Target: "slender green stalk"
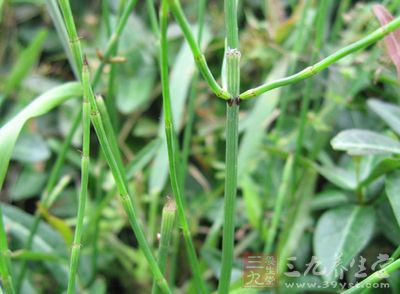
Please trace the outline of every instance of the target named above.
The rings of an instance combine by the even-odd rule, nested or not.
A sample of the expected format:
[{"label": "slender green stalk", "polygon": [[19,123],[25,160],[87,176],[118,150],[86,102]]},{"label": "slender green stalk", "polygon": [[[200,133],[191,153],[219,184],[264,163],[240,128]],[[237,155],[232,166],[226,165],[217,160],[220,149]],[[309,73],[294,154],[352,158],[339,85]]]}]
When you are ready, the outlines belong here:
[{"label": "slender green stalk", "polygon": [[77,65],[77,69],[80,76],[82,73],[82,67],[83,65],[81,44],[76,29],[74,22],[72,11],[70,5],[69,0],[59,0],[60,9],[61,9],[66,27],[70,43],[70,45],[75,63]]},{"label": "slender green stalk", "polygon": [[[89,75],[88,66],[85,64],[82,76],[83,86],[87,94],[90,105],[91,117],[92,123],[94,127],[102,149],[112,173],[124,208],[128,216],[128,218],[136,237],[139,245],[149,264],[158,285],[163,293],[172,293],[166,280],[160,270],[149,246],[138,220],[132,200],[130,196],[126,181],[125,172],[122,167],[119,155],[115,150],[118,145],[114,137],[109,135],[105,130],[110,131],[110,124],[104,127],[103,120],[100,114],[89,80]],[[112,51],[121,32],[126,22],[131,10],[137,1],[129,1],[125,9],[117,26],[116,31],[110,41],[104,57],[107,60]],[[65,4],[62,10],[67,26],[70,22],[70,27],[68,31],[72,40],[74,40],[73,35],[76,31],[69,5]],[[96,71],[98,78],[95,77],[92,83],[97,84],[102,69],[101,67]],[[82,64],[83,55],[75,57],[80,59]],[[69,21],[70,17],[73,21]],[[65,2],[66,0],[60,0]]]},{"label": "slender green stalk", "polygon": [[283,173],[281,185],[280,184],[278,195],[275,201],[274,212],[272,220],[270,226],[268,230],[266,241],[265,251],[267,254],[271,253],[272,247],[274,242],[280,219],[282,210],[285,202],[285,199],[289,191],[290,183],[292,175],[293,165],[294,161],[293,156],[289,156],[286,162]]},{"label": "slender green stalk", "polygon": [[238,138],[238,126],[239,122],[238,118],[240,101],[237,97],[240,91],[240,58],[238,30],[237,17],[237,0],[225,0],[224,4],[225,11],[226,41],[226,57],[227,85],[228,91],[233,98],[227,104],[226,130],[225,181],[224,208],[223,238],[222,243],[222,256],[220,276],[218,291],[221,294],[229,293],[230,282],[233,263],[234,253],[235,209],[236,204],[237,182]]},{"label": "slender green stalk", "polygon": [[195,61],[197,65],[200,72],[202,73],[203,77],[209,86],[216,96],[226,100],[230,99],[231,95],[226,91],[220,87],[213,76],[207,64],[205,57],[201,52],[196,40],[191,31],[190,26],[182,10],[181,5],[179,0],[170,0],[171,10],[174,15],[176,20],[182,31],[190,47]]},{"label": "slender green stalk", "polygon": [[6,294],[13,294],[15,293],[13,281],[11,273],[10,254],[7,243],[7,236],[5,230],[3,218],[2,208],[0,204],[0,252],[1,256],[0,261],[0,275],[3,288]]},{"label": "slender green stalk", "polygon": [[[84,94],[83,103],[83,120],[82,124],[83,128],[83,152],[81,162],[81,188],[79,198],[77,221],[77,224],[75,230],[74,241],[72,246],[69,272],[68,289],[68,294],[75,293],[75,279],[78,267],[81,244],[83,220],[84,218],[87,195],[88,180],[89,172],[89,157],[90,135],[90,107],[88,101],[88,91],[83,87]],[[69,0],[59,0],[60,7],[66,27],[74,60],[81,78],[82,86],[85,85],[83,69],[83,56],[80,41],[78,37]]]},{"label": "slender green stalk", "polygon": [[[156,260],[146,239],[142,228],[139,223],[137,214],[126,183],[125,173],[119,166],[117,157],[113,151],[113,143],[108,140],[113,140],[112,136],[107,135],[96,101],[89,83],[89,78],[88,77],[83,80],[85,81],[84,88],[87,88],[89,98],[91,113],[91,119],[97,135],[102,150],[113,175],[121,201],[135,235],[140,248],[148,261],[150,267],[158,286],[159,286],[163,293],[172,293],[165,278],[164,277],[157,264]],[[84,72],[84,76],[88,75],[88,70],[85,65]]]},{"label": "slender green stalk", "polygon": [[162,87],[163,104],[165,124],[165,130],[167,142],[169,163],[170,179],[173,192],[177,206],[178,216],[182,231],[186,247],[188,257],[196,287],[198,292],[203,293],[207,292],[203,281],[202,280],[199,263],[196,255],[195,248],[193,244],[188,222],[185,216],[185,209],[184,200],[180,186],[180,182],[178,178],[178,157],[176,139],[173,123],[169,87],[168,62],[168,41],[167,37],[168,15],[169,9],[168,4],[168,0],[163,0],[161,5],[160,14],[160,30],[161,34],[160,59],[160,67]]},{"label": "slender green stalk", "polygon": [[117,137],[115,133],[114,129],[112,125],[111,119],[108,113],[108,110],[105,103],[103,98],[99,95],[97,96],[96,97],[96,101],[100,115],[102,118],[105,130],[108,136],[109,136],[113,137],[109,140],[113,151],[113,153],[115,156],[120,169],[124,171],[125,169],[122,159],[120,151],[118,145]]},{"label": "slender green stalk", "polygon": [[[110,67],[110,71],[108,77],[107,97],[106,102],[107,107],[113,127],[116,129],[118,125],[118,115],[115,100],[116,102],[116,88],[117,84],[115,80],[117,72],[117,64],[111,62]],[[103,5],[103,12],[107,29],[107,35],[110,39],[112,34],[111,19],[111,15],[109,9],[109,0],[102,1]],[[112,52],[111,55],[116,55],[118,51],[118,46],[119,40],[117,40]],[[119,18],[122,12],[120,8]]]},{"label": "slender green stalk", "polygon": [[[72,126],[66,138],[63,143],[55,164],[52,169],[49,179],[42,197],[42,203],[43,205],[43,200],[53,189],[59,175],[66,156],[67,151],[81,121],[82,115],[81,110],[73,121]],[[93,80],[92,85],[93,89],[98,85],[102,71],[106,62],[111,55],[118,42],[119,37],[122,33],[130,13],[136,3],[136,0],[131,0],[125,7],[123,14],[124,18],[120,18],[116,29],[113,35],[115,38],[108,43],[105,56],[95,74],[97,78]],[[40,214],[36,213],[34,221],[27,242],[25,246],[25,250],[29,250],[32,245],[33,238],[36,233],[40,220]],[[80,45],[78,46],[74,45],[75,41],[78,40],[69,35],[71,47],[75,48],[75,55],[74,53],[71,66],[75,69],[81,62],[82,58],[76,55],[80,50]],[[18,293],[25,275],[27,264],[25,259],[21,265],[21,269],[17,279],[16,288]],[[61,8],[64,8],[63,14],[68,12],[69,3],[65,3]],[[70,27],[68,33],[73,35],[75,30]],[[80,72],[76,77],[80,80]],[[58,28],[62,31],[64,27]],[[50,5],[53,5],[50,0]],[[54,12],[58,13],[58,10]]]},{"label": "slender green stalk", "polygon": [[[196,71],[193,78],[192,83],[191,90],[188,103],[187,110],[188,117],[185,126],[183,139],[182,150],[182,166],[181,170],[182,178],[181,188],[183,191],[187,174],[187,170],[191,139],[192,135],[193,126],[195,115],[195,105],[194,101],[197,96],[197,91],[199,76],[198,72]],[[198,30],[197,41],[199,47],[201,44],[204,26],[204,18],[206,2],[205,0],[200,0],[198,3]]]},{"label": "slender green stalk", "polygon": [[[307,121],[307,115],[309,108],[311,97],[314,93],[312,85],[313,84],[311,79],[306,81],[303,93],[302,97],[303,97],[301,104],[300,117],[300,121],[298,129],[298,134],[296,144],[295,159],[296,163],[300,155],[303,144],[305,129]],[[311,59],[311,63],[314,63],[321,48],[322,44],[322,40],[325,30],[326,25],[326,21],[329,5],[329,1],[325,0],[321,0],[319,4],[315,26],[317,29],[313,51]]]},{"label": "slender green stalk", "polygon": [[366,287],[370,288],[373,284],[378,282],[385,278],[391,273],[399,269],[400,267],[400,259],[395,260],[395,261],[384,267],[380,270],[372,274],[351,288],[343,292],[343,294],[349,294],[358,293],[366,289]]},{"label": "slender green stalk", "polygon": [[388,24],[369,34],[360,40],[341,49],[331,55],[311,66],[310,66],[295,74],[260,86],[246,91],[240,94],[239,98],[244,100],[249,99],[276,88],[295,83],[310,77],[318,73],[339,60],[376,42],[395,30],[400,27],[400,16]]},{"label": "slender green stalk", "polygon": [[[81,184],[79,196],[77,220],[71,254],[69,271],[68,290],[68,294],[72,294],[75,293],[75,280],[78,269],[82,235],[82,230],[87,199],[89,178],[90,144],[90,107],[88,99],[89,95],[87,87],[84,87],[83,103],[83,107],[82,128],[83,132],[81,168]],[[82,74],[82,80],[89,77],[86,75]],[[83,81],[83,85],[89,81]]]},{"label": "slender green stalk", "polygon": [[[170,248],[170,242],[172,238],[174,227],[176,211],[176,207],[175,202],[171,199],[167,199],[167,202],[162,211],[161,226],[158,255],[158,264],[161,271],[165,276],[166,270],[166,266],[167,258]],[[153,283],[152,294],[161,293],[155,283]]]},{"label": "slender green stalk", "polygon": [[[309,29],[306,23],[307,19],[309,16],[309,11],[312,1],[310,0],[305,0],[303,6],[301,17],[299,22],[297,23],[295,33],[295,39],[292,52],[291,51],[287,74],[291,75],[295,73],[299,60],[300,55],[304,50],[304,48],[308,40],[308,34]],[[292,87],[288,86],[283,89],[280,96],[279,104],[280,114],[277,120],[276,126],[276,130],[278,131],[282,130],[282,126],[286,120],[287,110],[288,105],[290,100],[291,88]]]},{"label": "slender green stalk", "polygon": [[[153,245],[156,235],[158,214],[160,197],[160,192],[156,191],[150,195],[151,200],[149,206],[148,229],[149,243]],[[158,50],[160,38],[160,31],[159,24],[157,18],[157,14],[154,1],[152,0],[146,0],[146,6],[152,30],[156,41],[156,46]]]},{"label": "slender green stalk", "polygon": [[159,26],[157,18],[157,14],[155,9],[154,2],[153,0],[146,0],[146,6],[149,17],[152,30],[155,36],[158,38],[160,33],[159,30]]},{"label": "slender green stalk", "polygon": [[343,24],[343,17],[345,13],[349,7],[351,3],[351,1],[349,0],[343,0],[341,1],[340,2],[339,7],[336,14],[336,19],[332,28],[331,35],[331,39],[335,41],[338,36],[340,31],[341,31]]}]

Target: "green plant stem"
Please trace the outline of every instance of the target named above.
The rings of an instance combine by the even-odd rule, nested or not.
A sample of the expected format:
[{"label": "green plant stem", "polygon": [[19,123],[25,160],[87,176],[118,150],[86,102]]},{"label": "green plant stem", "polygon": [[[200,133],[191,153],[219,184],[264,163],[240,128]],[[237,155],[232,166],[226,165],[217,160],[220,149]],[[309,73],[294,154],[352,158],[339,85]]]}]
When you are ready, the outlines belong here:
[{"label": "green plant stem", "polygon": [[293,156],[288,156],[284,169],[281,183],[279,189],[278,195],[275,201],[274,212],[270,226],[267,233],[266,244],[265,249],[265,253],[269,254],[272,253],[272,247],[274,242],[280,219],[282,210],[285,202],[285,198],[286,198],[289,191],[290,183],[292,175],[293,165],[294,161]]},{"label": "green plant stem", "polygon": [[[167,199],[167,202],[162,211],[161,226],[158,255],[157,261],[161,271],[165,276],[166,270],[167,257],[170,249],[170,242],[172,238],[174,228],[176,209],[176,205],[172,199]],[[153,283],[152,294],[161,293],[155,283]]]},{"label": "green plant stem", "polygon": [[[287,74],[290,75],[294,74],[297,67],[300,55],[304,50],[305,45],[309,38],[307,34],[309,30],[308,26],[306,24],[307,19],[309,10],[312,3],[311,0],[304,1],[301,17],[299,22],[297,23],[295,33],[295,39],[293,47],[293,53],[291,53]],[[280,97],[279,104],[280,114],[277,120],[276,126],[276,130],[278,131],[282,130],[282,127],[285,121],[286,121],[287,109],[289,103],[291,91],[291,87],[289,86],[283,89]]]},{"label": "green plant stem", "polygon": [[83,64],[81,44],[78,36],[74,22],[72,11],[70,5],[69,0],[59,0],[60,9],[61,9],[66,27],[72,52],[73,57],[79,74],[81,77]]},{"label": "green plant stem", "polygon": [[231,95],[226,91],[220,87],[213,76],[208,66],[204,55],[202,54],[200,49],[193,34],[192,34],[190,26],[182,10],[181,5],[179,0],[170,0],[171,10],[176,20],[182,31],[184,36],[188,43],[190,47],[195,61],[200,72],[202,73],[203,77],[212,91],[214,92],[216,96],[226,100],[230,99]]},{"label": "green plant stem", "polygon": [[332,40],[336,40],[343,26],[343,17],[345,13],[349,7],[351,3],[351,1],[349,0],[341,0],[337,12],[337,16],[332,28],[331,34],[331,38]]},{"label": "green plant stem", "polygon": [[4,225],[3,218],[2,208],[0,204],[0,252],[1,256],[0,261],[0,271],[2,286],[6,294],[13,294],[15,293],[13,281],[11,273],[10,254],[7,243],[7,236]]},{"label": "green plant stem", "polygon": [[[172,293],[166,280],[160,270],[149,246],[139,222],[126,182],[125,171],[122,169],[119,155],[115,149],[118,145],[114,137],[106,132],[106,128],[109,132],[111,127],[108,124],[105,129],[93,92],[92,87],[89,82],[89,74],[88,67],[86,64],[83,71],[82,86],[88,96],[90,105],[91,119],[101,146],[114,178],[124,208],[128,216],[128,218],[136,237],[140,248],[145,256],[149,264],[157,284],[164,293]],[[106,52],[104,57],[107,60],[116,42],[126,22],[131,10],[137,1],[129,1],[125,9],[117,26],[116,31],[110,41],[108,46],[109,52]],[[67,14],[72,14],[69,5],[64,5],[63,15],[67,19],[71,18]],[[71,28],[67,31],[73,35],[76,30],[72,18]],[[83,56],[77,56],[83,65]],[[92,83],[96,85],[99,78],[95,78]],[[101,66],[95,73],[101,73]],[[67,26],[69,24],[66,19]],[[71,34],[69,37],[72,39]]]},{"label": "green plant stem", "polygon": [[398,259],[384,267],[380,270],[376,272],[375,272],[360,282],[355,286],[343,292],[343,294],[349,294],[358,293],[366,289],[366,286],[369,285],[376,283],[380,281],[386,276],[400,268],[400,259]]},{"label": "green plant stem", "polygon": [[[110,143],[109,140],[113,140],[112,136],[107,135],[96,101],[89,83],[85,83],[84,87],[88,89],[92,123],[94,127],[102,150],[113,175],[121,201],[135,235],[140,248],[147,260],[158,286],[159,286],[163,293],[172,293],[165,278],[158,267],[156,260],[146,239],[143,231],[139,223],[135,208],[128,189],[126,182],[124,170],[121,170],[112,146],[115,143]],[[83,73],[88,74],[88,70],[87,67]],[[88,77],[83,80],[88,81]]]},{"label": "green plant stem", "polygon": [[[117,73],[117,64],[111,62],[110,67],[110,71],[108,77],[107,97],[106,102],[107,107],[113,127],[117,130],[118,124],[118,114],[115,101],[116,101],[117,84],[115,80]],[[107,35],[110,39],[112,35],[111,22],[111,15],[109,9],[109,1],[103,1],[103,12],[106,24],[107,30]],[[111,55],[117,55],[118,51],[119,40],[117,40],[115,45],[112,51]],[[122,10],[120,6],[120,10],[118,16],[118,20],[119,20]]]},{"label": "green plant stem", "polygon": [[146,6],[150,22],[151,27],[154,34],[158,39],[160,33],[159,28],[159,26],[157,18],[157,14],[155,9],[154,2],[153,0],[146,0]]},{"label": "green plant stem", "polygon": [[109,137],[111,137],[109,141],[113,151],[114,156],[115,155],[119,169],[125,172],[125,168],[122,159],[120,151],[118,145],[117,137],[114,130],[111,119],[108,113],[108,110],[105,103],[103,98],[99,95],[97,95],[96,98],[96,102],[101,118],[102,116],[102,121],[106,132]]},{"label": "green plant stem", "polygon": [[[190,150],[190,145],[195,115],[195,99],[197,96],[197,91],[199,76],[198,72],[196,70],[192,81],[192,85],[187,108],[187,112],[188,116],[185,127],[184,132],[182,148],[182,166],[181,170],[182,178],[181,189],[184,190],[186,177],[187,177],[187,169]],[[199,47],[201,44],[204,26],[204,18],[206,2],[205,0],[199,0],[198,5],[198,29],[197,42]]]},{"label": "green plant stem", "polygon": [[[71,144],[72,140],[81,121],[82,115],[81,114],[81,110],[72,123],[72,126],[66,138],[63,143],[55,164],[52,169],[46,188],[42,197],[46,197],[46,195],[52,191],[62,168],[68,148]],[[111,55],[125,26],[130,13],[137,1],[135,0],[131,0],[125,7],[122,14],[124,16],[120,18],[116,29],[113,35],[114,40],[110,40],[107,46],[106,53],[99,67],[95,73],[95,78],[92,82],[92,87],[96,88],[100,80],[100,77],[106,61]],[[33,239],[38,227],[40,220],[40,214],[35,214],[35,218],[24,250],[28,250],[31,248]],[[81,58],[75,54],[80,51],[80,45],[78,46],[74,45],[73,37],[70,36],[70,46],[75,48],[75,52],[73,55],[73,62],[72,67],[76,68],[78,64],[81,64]],[[25,275],[27,263],[26,263],[25,259],[22,264],[20,272],[17,278],[16,288],[18,293]],[[69,6],[68,1],[59,0],[63,2],[64,12]],[[69,29],[68,34],[74,35],[74,29]],[[80,73],[76,78],[80,79]],[[50,6],[52,3],[50,0]],[[61,26],[59,29],[62,30]]]},{"label": "green plant stem", "polygon": [[161,35],[160,48],[160,66],[164,115],[166,139],[167,141],[170,177],[171,184],[177,207],[178,217],[182,230],[188,257],[196,287],[199,293],[205,293],[207,292],[203,281],[202,280],[200,268],[188,223],[185,214],[185,209],[184,200],[180,186],[180,182],[178,178],[178,169],[177,158],[178,160],[177,146],[174,138],[176,138],[173,124],[169,86],[168,63],[168,41],[167,37],[168,15],[169,9],[168,4],[168,0],[163,0],[161,5],[160,14],[160,31]]},{"label": "green plant stem", "polygon": [[240,94],[239,98],[244,100],[249,99],[276,88],[295,83],[315,75],[326,68],[330,65],[345,57],[350,54],[351,54],[376,42],[395,30],[400,27],[400,16],[388,24],[376,30],[360,40],[341,49],[331,55],[311,66],[310,66],[295,74],[260,86],[246,91]]},{"label": "green plant stem", "polygon": [[[301,153],[303,145],[304,139],[305,129],[307,121],[307,115],[310,105],[311,97],[314,93],[312,85],[312,79],[306,81],[302,97],[300,115],[300,121],[298,129],[298,134],[296,142],[295,159],[296,162]],[[320,50],[322,46],[322,40],[325,30],[328,11],[329,5],[329,1],[325,0],[321,0],[319,4],[315,26],[317,29],[313,51],[311,59],[311,62],[314,63]]]},{"label": "green plant stem", "polygon": [[218,288],[218,292],[221,294],[229,293],[230,282],[233,263],[234,253],[235,209],[236,205],[237,179],[238,142],[239,106],[240,101],[237,97],[240,91],[240,58],[238,30],[237,17],[237,0],[225,0],[224,4],[227,47],[225,50],[226,54],[227,85],[228,91],[233,98],[227,103],[226,114],[226,138],[225,171],[224,215],[222,249],[222,255],[220,277]]},{"label": "green plant stem", "polygon": [[[75,293],[75,280],[78,269],[80,252],[81,248],[82,230],[85,213],[85,209],[87,200],[89,176],[89,166],[90,156],[89,152],[90,148],[90,107],[88,99],[89,95],[87,87],[84,87],[83,103],[83,107],[82,128],[83,132],[81,168],[81,184],[78,204],[77,223],[76,225],[70,260],[68,287],[67,294],[71,294]],[[82,78],[87,80],[88,76],[83,74]],[[89,84],[89,80],[82,82]]]}]

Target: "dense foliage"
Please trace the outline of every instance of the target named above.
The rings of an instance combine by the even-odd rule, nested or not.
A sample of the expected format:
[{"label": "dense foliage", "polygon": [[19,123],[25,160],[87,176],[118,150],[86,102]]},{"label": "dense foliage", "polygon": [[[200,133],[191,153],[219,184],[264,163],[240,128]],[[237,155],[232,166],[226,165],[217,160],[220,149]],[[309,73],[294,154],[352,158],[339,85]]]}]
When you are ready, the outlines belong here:
[{"label": "dense foliage", "polygon": [[[371,1],[288,0],[238,1],[238,40],[230,16],[235,10],[221,1],[5,0],[0,2],[0,190],[2,219],[0,237],[0,272],[5,293],[61,293],[67,291],[71,293],[156,293],[160,291],[178,293],[210,293],[214,291],[236,293],[276,292],[263,282],[263,289],[245,288],[251,274],[242,264],[247,255],[273,256],[276,284],[281,293],[364,291],[375,293],[400,293],[400,249],[400,133],[399,80],[396,70],[400,37],[398,31],[387,36],[385,42],[377,42],[400,25],[399,18],[382,29],[378,29],[391,20],[384,8]],[[400,13],[400,1],[380,1],[394,16]],[[365,278],[380,289],[367,290],[351,287]],[[229,240],[230,220],[235,227],[233,252],[221,240]],[[293,75],[292,79],[275,87],[255,88]],[[182,23],[189,19],[192,41]],[[331,55],[345,47],[344,56]],[[199,47],[206,58],[195,54]],[[73,17],[68,18],[69,1]],[[229,206],[229,196],[237,204]],[[382,268],[383,275],[372,274]],[[319,62],[328,56],[338,57]]]}]

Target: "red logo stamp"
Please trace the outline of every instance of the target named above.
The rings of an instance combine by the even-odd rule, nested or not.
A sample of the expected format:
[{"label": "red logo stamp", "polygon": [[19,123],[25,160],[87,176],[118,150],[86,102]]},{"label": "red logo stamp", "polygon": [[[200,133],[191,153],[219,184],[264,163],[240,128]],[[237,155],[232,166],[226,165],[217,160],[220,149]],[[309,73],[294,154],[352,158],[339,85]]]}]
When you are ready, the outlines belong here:
[{"label": "red logo stamp", "polygon": [[242,287],[247,288],[272,288],[278,286],[277,260],[275,255],[270,255],[258,253],[246,253],[243,257],[243,283]]}]

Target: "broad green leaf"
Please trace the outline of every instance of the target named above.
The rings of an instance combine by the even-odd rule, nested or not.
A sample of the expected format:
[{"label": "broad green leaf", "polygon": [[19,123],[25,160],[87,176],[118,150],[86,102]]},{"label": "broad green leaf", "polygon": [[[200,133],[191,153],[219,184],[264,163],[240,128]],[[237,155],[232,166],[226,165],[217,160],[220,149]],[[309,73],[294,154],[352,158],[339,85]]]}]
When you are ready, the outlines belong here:
[{"label": "broad green leaf", "polygon": [[47,36],[47,30],[41,30],[33,40],[29,46],[22,52],[18,58],[18,61],[14,65],[12,70],[8,77],[7,82],[3,91],[6,96],[7,96],[19,86],[23,80],[29,73],[32,68],[37,61],[43,44]]},{"label": "broad green leaf", "polygon": [[47,176],[46,172],[38,172],[34,169],[30,167],[26,167],[21,170],[14,181],[13,181],[9,191],[9,195],[12,200],[16,201],[29,198],[40,194],[46,182]]},{"label": "broad green leaf", "polygon": [[0,129],[0,191],[2,186],[13,150],[18,137],[25,123],[30,119],[45,114],[68,99],[81,95],[81,87],[79,83],[75,82],[70,82],[50,90],[39,96]]},{"label": "broad green leaf", "polygon": [[[174,125],[176,132],[180,129],[183,119],[183,111],[188,94],[193,74],[195,70],[195,65],[190,47],[188,46],[187,42],[184,42],[175,60],[170,76],[170,87],[171,99],[172,113]],[[162,117],[160,120],[159,137],[163,139],[163,141],[152,165],[152,167],[149,182],[149,190],[151,194],[157,194],[162,190],[166,182],[168,174],[168,160],[167,145],[165,137],[164,120]],[[203,34],[202,43],[202,48],[205,48],[211,39],[211,36],[209,30],[205,29]]]},{"label": "broad green leaf", "polygon": [[354,190],[357,186],[357,182],[355,173],[352,171],[347,170],[340,167],[333,166],[321,166],[317,164],[313,163],[312,165],[316,171],[329,181],[335,185],[343,189],[348,190]]},{"label": "broad green leaf", "polygon": [[116,103],[118,110],[125,114],[131,113],[148,102],[154,87],[157,71],[157,65],[154,56],[155,51],[154,38],[140,18],[132,14],[129,18],[126,27],[135,27],[135,35],[128,29],[124,30],[121,36],[118,47],[118,55],[126,56],[127,60],[123,64],[118,65],[117,72],[118,89],[116,99]]},{"label": "broad green leaf", "polygon": [[378,164],[374,166],[372,170],[366,178],[361,181],[360,185],[361,187],[365,187],[369,185],[372,182],[382,176],[390,172],[399,168],[400,168],[400,159],[388,157],[381,160]]},{"label": "broad green leaf", "polygon": [[392,208],[389,202],[390,201],[385,201],[378,207],[377,214],[378,225],[380,228],[384,228],[381,232],[393,245],[397,247],[400,243],[400,228],[398,224]]},{"label": "broad green leaf", "polygon": [[340,132],[337,136],[332,139],[331,144],[334,149],[348,152],[351,155],[358,155],[381,154],[400,154],[400,143],[388,137],[372,131],[357,129],[351,129]]},{"label": "broad green leaf", "polygon": [[397,134],[400,135],[400,107],[397,106],[393,104],[384,102],[376,99],[369,99],[368,102],[368,107],[378,115],[382,120],[386,122],[389,127]]},{"label": "broad green leaf", "polygon": [[400,171],[396,171],[392,173],[386,178],[385,189],[386,187],[386,194],[388,198],[399,226],[400,228]]},{"label": "broad green leaf", "polygon": [[345,204],[349,201],[349,199],[345,193],[343,191],[339,190],[329,190],[316,194],[312,200],[311,205],[312,209],[315,210],[320,210],[334,207]]},{"label": "broad green leaf", "polygon": [[50,152],[49,148],[46,143],[40,135],[36,134],[24,134],[19,137],[17,141],[12,155],[12,159],[18,161],[26,163],[30,163],[47,160],[50,156]]},{"label": "broad green leaf", "polygon": [[[272,111],[276,108],[280,93],[280,88],[266,93],[257,98],[253,107],[247,114],[248,119],[244,131],[243,138],[240,144],[238,156],[238,179],[242,178],[246,172],[249,172],[252,167],[257,163],[257,152],[259,149],[263,136],[265,136],[265,124],[271,116]],[[275,64],[277,64],[272,70],[267,79],[268,82],[281,78],[286,74],[288,63],[287,59],[282,59]]]},{"label": "broad green leaf", "polygon": [[[49,226],[45,223],[41,222],[33,240],[32,246],[32,250],[42,253],[56,255],[65,262],[44,262],[44,265],[49,269],[49,273],[64,287],[68,284],[65,278],[68,274],[68,268],[67,264],[68,256],[68,251],[65,243],[61,236]],[[10,230],[11,238],[13,238],[24,244],[27,240],[33,223],[33,217],[30,215],[15,207],[6,204],[2,204],[3,214],[5,225]]]},{"label": "broad green leaf", "polygon": [[352,259],[366,246],[372,236],[375,223],[375,212],[372,207],[362,206],[353,206],[355,205],[336,208],[328,211],[323,214],[318,221],[314,235],[314,251],[317,258],[320,263],[320,269],[324,271],[324,278],[328,280],[338,279],[339,270],[343,266],[347,266]]}]

